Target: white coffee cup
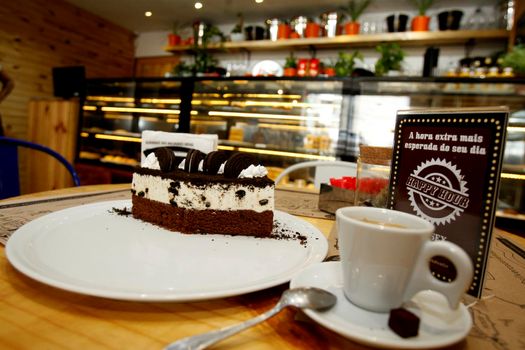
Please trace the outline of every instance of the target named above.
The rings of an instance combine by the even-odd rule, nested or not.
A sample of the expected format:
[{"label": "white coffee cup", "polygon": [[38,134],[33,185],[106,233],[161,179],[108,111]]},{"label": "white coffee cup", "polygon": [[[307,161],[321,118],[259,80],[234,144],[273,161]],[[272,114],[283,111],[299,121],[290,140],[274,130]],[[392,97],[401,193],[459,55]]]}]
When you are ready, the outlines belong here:
[{"label": "white coffee cup", "polygon": [[[359,307],[376,312],[388,312],[392,309],[400,307],[403,303],[410,300],[417,292],[428,289],[440,292],[446,297],[451,308],[456,308],[472,280],[473,268],[471,260],[464,250],[455,244],[445,241],[430,241],[435,226],[421,218],[404,212],[372,207],[345,207],[336,210],[336,222],[338,233],[338,242],[343,274],[344,293],[348,300]],[[457,272],[456,278],[450,283],[442,281],[433,276],[430,270],[430,259],[435,256],[441,256],[451,261]]]}]

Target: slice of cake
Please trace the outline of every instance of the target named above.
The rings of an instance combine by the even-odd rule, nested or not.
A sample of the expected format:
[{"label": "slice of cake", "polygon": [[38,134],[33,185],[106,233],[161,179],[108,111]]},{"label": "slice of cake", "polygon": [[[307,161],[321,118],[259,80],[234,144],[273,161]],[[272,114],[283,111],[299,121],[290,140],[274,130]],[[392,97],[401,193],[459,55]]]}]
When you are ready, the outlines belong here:
[{"label": "slice of cake", "polygon": [[160,148],[149,154],[142,167],[136,169],[133,175],[132,186],[132,213],[135,218],[155,224],[171,230],[186,233],[195,233],[245,235],[264,237],[270,236],[273,228],[274,190],[274,182],[267,177],[267,169],[260,165],[256,165],[253,157],[244,153],[235,153],[231,155],[224,151],[214,151],[206,155],[198,150],[190,150],[184,159],[178,159],[169,148]]}]

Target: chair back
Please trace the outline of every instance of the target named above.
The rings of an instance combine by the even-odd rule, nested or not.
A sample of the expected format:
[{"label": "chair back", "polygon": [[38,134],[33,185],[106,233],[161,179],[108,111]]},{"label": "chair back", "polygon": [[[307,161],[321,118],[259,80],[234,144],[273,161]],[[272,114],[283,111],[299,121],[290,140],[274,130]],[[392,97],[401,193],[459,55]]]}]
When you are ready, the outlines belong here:
[{"label": "chair back", "polygon": [[75,186],[80,186],[80,181],[78,175],[71,163],[60,154],[45,146],[35,143],[23,140],[7,137],[0,137],[0,199],[2,199],[20,195],[20,184],[18,162],[18,148],[23,147],[43,152],[53,157],[63,165],[71,175]]},{"label": "chair back", "polygon": [[357,164],[355,163],[343,161],[306,161],[289,166],[280,173],[275,180],[276,185],[287,175],[299,169],[315,167],[314,187],[319,189],[321,183],[328,183],[330,177],[355,176],[357,171]]}]

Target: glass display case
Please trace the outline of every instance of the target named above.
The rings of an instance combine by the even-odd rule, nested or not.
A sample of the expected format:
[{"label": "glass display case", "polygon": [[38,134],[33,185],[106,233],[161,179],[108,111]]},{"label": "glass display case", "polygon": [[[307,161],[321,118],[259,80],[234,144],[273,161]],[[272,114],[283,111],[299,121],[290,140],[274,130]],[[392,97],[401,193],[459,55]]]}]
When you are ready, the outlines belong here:
[{"label": "glass display case", "polygon": [[78,164],[131,172],[132,166],[137,165],[140,158],[140,135],[143,130],[161,130],[166,131],[217,134],[219,138],[219,148],[252,153],[268,166],[271,177],[276,177],[280,170],[295,163],[307,160],[356,160],[360,144],[376,146],[392,146],[397,110],[422,107],[434,107],[509,106],[510,115],[500,193],[500,215],[524,216],[525,210],[525,81],[516,79],[415,78],[411,77],[335,79],[325,78],[192,78],[89,80],[86,99],[83,108],[78,157]]},{"label": "glass display case", "polygon": [[297,162],[307,160],[335,160],[338,135],[341,125],[343,90],[342,81],[302,80],[201,80],[196,82],[193,95],[190,128],[191,133],[215,133],[219,135],[219,149],[236,150],[255,154],[265,165],[281,169]]},{"label": "glass display case", "polygon": [[181,103],[181,81],[137,81],[131,80],[88,80],[86,98],[82,108],[83,114],[80,136],[80,149],[78,157],[80,161],[113,165],[136,166],[140,158],[141,132],[147,130],[177,131],[179,127],[179,118]]},{"label": "glass display case", "polygon": [[339,80],[307,79],[203,79],[130,80],[118,81],[97,80],[89,81],[86,99],[83,109],[83,118],[80,142],[79,161],[83,163],[132,166],[137,165],[140,158],[140,135],[143,130],[155,130],[204,134],[217,134],[219,138],[219,149],[252,153],[270,169],[273,176],[285,167],[303,160],[336,160],[339,131],[342,127],[343,82]]},{"label": "glass display case", "polygon": [[507,106],[510,111],[500,188],[498,207],[498,220],[503,221],[508,220],[508,225],[525,227],[525,157],[525,81],[498,79],[455,79],[435,78],[431,80],[414,78],[368,79],[363,78],[353,82],[349,106],[347,135],[363,144],[378,146],[392,146],[397,111],[412,108],[429,108],[433,107],[446,108]]}]

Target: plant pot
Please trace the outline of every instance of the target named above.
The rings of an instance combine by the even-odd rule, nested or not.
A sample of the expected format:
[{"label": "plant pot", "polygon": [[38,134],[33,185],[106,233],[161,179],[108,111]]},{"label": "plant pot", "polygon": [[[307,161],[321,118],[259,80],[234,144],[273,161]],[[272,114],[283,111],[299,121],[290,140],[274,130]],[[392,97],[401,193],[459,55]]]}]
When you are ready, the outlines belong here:
[{"label": "plant pot", "polygon": [[408,18],[408,16],[404,14],[394,15],[395,14],[388,16],[386,19],[388,32],[405,32],[407,28]]},{"label": "plant pot", "polygon": [[302,38],[300,37],[302,36],[298,33],[294,31],[290,34],[289,38],[294,39]]},{"label": "plant pot", "polygon": [[230,40],[233,42],[237,42],[244,41],[245,39],[245,34],[243,33],[231,33],[230,36]]},{"label": "plant pot", "polygon": [[286,67],[285,69],[284,67],[284,71],[283,75],[287,77],[292,77],[297,75],[297,69],[292,67]]},{"label": "plant pot", "polygon": [[412,19],[412,23],[411,27],[412,31],[428,31],[429,29],[430,17],[428,16],[417,16]]},{"label": "plant pot", "polygon": [[360,28],[360,23],[358,22],[349,22],[345,24],[345,34],[350,35],[355,35],[359,34]]},{"label": "plant pot", "polygon": [[278,33],[277,38],[280,39],[288,39],[290,36],[291,32],[291,28],[288,24],[282,23],[278,25]]},{"label": "plant pot", "polygon": [[335,69],[332,67],[327,67],[329,68],[324,68],[323,73],[325,75],[329,77],[331,77],[335,76]]},{"label": "plant pot", "polygon": [[181,44],[181,38],[179,35],[173,34],[169,34],[168,37],[168,45],[171,46],[176,46]]},{"label": "plant pot", "polygon": [[320,26],[318,23],[312,22],[308,22],[306,26],[305,33],[305,37],[309,38],[318,37],[319,37],[320,30]]},{"label": "plant pot", "polygon": [[439,30],[458,30],[460,26],[461,19],[463,15],[463,12],[458,10],[454,10],[452,11],[443,11],[438,14],[438,24]]}]

